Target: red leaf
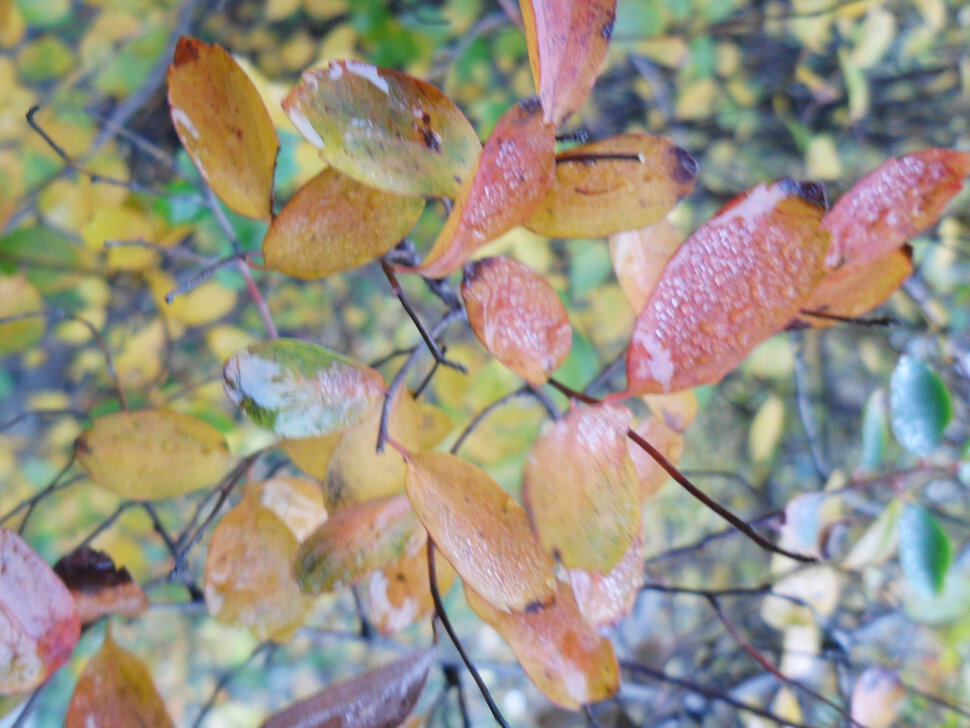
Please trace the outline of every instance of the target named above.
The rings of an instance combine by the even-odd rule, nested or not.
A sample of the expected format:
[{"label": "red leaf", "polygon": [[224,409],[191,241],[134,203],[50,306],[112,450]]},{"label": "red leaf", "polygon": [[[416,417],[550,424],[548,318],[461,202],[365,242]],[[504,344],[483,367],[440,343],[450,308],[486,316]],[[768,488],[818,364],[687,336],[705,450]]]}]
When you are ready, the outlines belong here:
[{"label": "red leaf", "polygon": [[35,551],[15,533],[6,529],[0,529],[0,693],[7,694],[33,689],[42,683],[70,657],[80,635],[80,622],[74,600],[65,585]]},{"label": "red leaf", "polygon": [[821,227],[824,193],[818,185],[785,179],[769,186],[759,185],[733,201],[693,233],[668,262],[636,322],[627,355],[628,395],[675,391],[717,381],[742,361],[753,347],[785,326],[824,274],[823,261],[830,237]]},{"label": "red leaf", "polygon": [[395,728],[402,723],[413,709],[423,689],[429,669],[433,662],[434,649],[425,649],[409,653],[384,667],[366,672],[352,679],[334,684],[270,717],[262,724],[262,728]]},{"label": "red leaf", "polygon": [[532,72],[546,112],[546,120],[558,127],[563,121],[583,104],[594,84],[607,51],[612,34],[616,10],[616,0],[520,0],[520,5]]},{"label": "red leaf", "polygon": [[542,107],[536,99],[529,99],[515,105],[501,117],[483,149],[473,176],[462,186],[450,215],[427,257],[417,271],[430,278],[444,277],[462,265],[476,249],[527,220],[539,205],[553,181],[555,173],[554,154],[555,130],[543,120]]},{"label": "red leaf", "polygon": [[146,610],[149,605],[148,599],[141,587],[133,581],[126,568],[118,569],[109,555],[85,546],[60,559],[54,566],[55,573],[62,579],[74,598],[82,625],[89,624],[106,615],[117,614],[126,617],[134,617]]},{"label": "red leaf", "polygon": [[466,267],[461,290],[471,327],[486,349],[504,364],[533,385],[544,384],[568,355],[572,339],[572,331],[565,308],[552,286],[541,276],[522,263],[503,257],[481,259]]}]

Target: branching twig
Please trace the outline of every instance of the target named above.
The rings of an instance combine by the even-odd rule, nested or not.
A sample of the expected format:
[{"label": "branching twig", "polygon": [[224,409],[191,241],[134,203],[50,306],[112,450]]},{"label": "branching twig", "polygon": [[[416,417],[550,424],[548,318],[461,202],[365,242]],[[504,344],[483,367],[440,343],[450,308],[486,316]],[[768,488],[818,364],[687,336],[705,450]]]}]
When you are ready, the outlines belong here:
[{"label": "branching twig", "polygon": [[208,698],[201,708],[200,712],[191,725],[191,728],[199,728],[207,715],[212,710],[219,695],[236,675],[244,669],[263,652],[268,652],[267,660],[277,646],[274,642],[268,641],[257,645],[247,657],[240,663],[228,669],[220,676]]}]

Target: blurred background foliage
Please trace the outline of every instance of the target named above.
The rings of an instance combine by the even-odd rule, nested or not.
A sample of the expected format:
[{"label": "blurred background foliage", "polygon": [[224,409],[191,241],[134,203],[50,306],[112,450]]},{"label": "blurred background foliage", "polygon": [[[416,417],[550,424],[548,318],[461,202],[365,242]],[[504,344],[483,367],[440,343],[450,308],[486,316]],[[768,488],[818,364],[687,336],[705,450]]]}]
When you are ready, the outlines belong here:
[{"label": "blurred background foliage", "polygon": [[[244,64],[266,101],[282,142],[277,175],[277,199],[284,200],[322,167],[313,149],[296,134],[277,103],[305,69],[333,58],[359,58],[431,80],[461,106],[483,138],[513,101],[533,93],[524,39],[513,19],[516,3],[471,0],[0,0],[0,317],[44,309],[49,315],[0,326],[0,516],[46,487],[68,461],[74,439],[92,417],[120,408],[102,349],[107,348],[132,407],[162,405],[202,417],[225,433],[234,452],[249,453],[270,443],[267,435],[240,418],[222,393],[221,362],[264,332],[241,277],[229,267],[167,306],[163,295],[234,249],[169,121],[163,76],[176,38],[185,32],[222,44]],[[969,719],[921,694],[953,700],[970,694],[970,562],[964,548],[970,529],[966,486],[952,477],[903,479],[915,460],[889,438],[877,413],[863,429],[863,410],[874,391],[887,388],[900,351],[933,361],[952,395],[955,417],[947,432],[948,457],[967,438],[970,362],[970,200],[964,192],[937,228],[914,241],[917,272],[889,304],[901,327],[843,327],[771,339],[720,385],[700,391],[701,415],[689,433],[683,467],[719,501],[751,517],[782,508],[797,494],[870,477],[874,485],[846,495],[837,514],[822,516],[834,543],[852,543],[896,495],[915,492],[942,525],[957,555],[943,594],[929,600],[908,593],[895,560],[819,587],[833,604],[822,631],[799,635],[773,628],[779,618],[760,598],[731,599],[728,610],[758,649],[784,657],[788,670],[829,694],[845,693],[861,667],[877,662],[897,669],[908,689],[899,725],[959,726]],[[734,195],[757,182],[785,176],[823,180],[833,198],[890,155],[930,146],[970,148],[970,7],[960,0],[620,0],[611,51],[591,99],[570,124],[596,138],[634,129],[669,136],[701,162],[697,191],[671,215],[688,232]],[[147,585],[154,607],[139,619],[115,624],[115,637],[148,663],[177,725],[190,726],[220,686],[203,726],[256,726],[264,714],[328,681],[383,662],[399,648],[380,639],[361,640],[350,593],[322,597],[309,623],[287,645],[253,656],[255,638],[208,618],[178,585],[166,584],[167,553],[144,512],[130,508],[98,533],[93,543]],[[741,651],[701,598],[647,591],[614,636],[620,653],[716,687],[810,725],[839,725],[832,708],[785,688]],[[370,363],[415,343],[418,337],[375,266],[309,284],[255,272],[281,334],[308,339]],[[571,311],[575,348],[558,376],[569,385],[584,387],[622,352],[635,319],[615,280],[605,241],[546,241],[517,228],[482,252],[511,255],[547,275]],[[649,508],[647,580],[710,588],[760,584],[771,578],[766,556],[670,485]],[[31,544],[53,563],[117,512],[119,499],[72,474],[69,485],[39,502],[25,532]],[[580,725],[583,718],[555,712],[524,679],[495,635],[467,613],[456,590],[447,601],[508,716],[517,725]],[[477,411],[521,385],[466,332],[450,335],[448,353],[471,372],[437,371],[428,395],[454,419],[456,434]],[[771,725],[667,685],[629,685],[600,718],[608,726],[624,710],[635,725]],[[545,416],[532,401],[519,399],[491,414],[462,451],[514,492],[524,457]],[[102,638],[98,625],[38,702],[28,725],[59,726],[75,679]],[[457,724],[454,702],[434,707],[443,682],[436,675],[420,712],[442,725]],[[258,250],[265,227],[225,211],[242,251]],[[161,521],[177,529],[199,498],[190,496],[158,506]],[[430,205],[412,236],[425,249],[443,220],[441,205]],[[293,467],[276,451],[261,461],[260,475]],[[59,153],[25,122],[25,112],[37,104],[36,124],[62,149]],[[397,644],[427,641],[427,624],[406,631]],[[434,305],[419,284],[405,282],[420,307]],[[480,702],[465,685],[477,724],[487,724]],[[205,549],[196,549],[190,566],[200,578]]]}]

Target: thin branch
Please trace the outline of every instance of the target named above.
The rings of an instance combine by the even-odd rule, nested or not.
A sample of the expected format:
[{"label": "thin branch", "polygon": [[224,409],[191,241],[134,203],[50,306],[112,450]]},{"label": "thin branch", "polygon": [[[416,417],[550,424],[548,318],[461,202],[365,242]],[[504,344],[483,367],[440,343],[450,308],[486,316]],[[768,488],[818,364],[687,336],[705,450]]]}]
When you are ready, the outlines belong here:
[{"label": "thin branch", "polygon": [[0,432],[13,426],[26,419],[33,417],[55,417],[68,415],[79,419],[84,417],[85,413],[81,411],[68,408],[60,409],[38,409],[25,411],[0,424]]},{"label": "thin branch", "polygon": [[800,309],[799,313],[806,316],[828,320],[865,327],[889,327],[902,326],[902,323],[897,319],[889,315],[869,317],[855,317],[845,316],[814,310]]},{"label": "thin branch", "polygon": [[228,685],[235,676],[244,669],[262,653],[268,651],[267,661],[277,645],[269,640],[257,645],[247,657],[240,663],[228,669],[221,675],[199,713],[191,725],[191,728],[199,728],[208,714],[212,710],[219,695]]},{"label": "thin branch", "polygon": [[78,544],[71,551],[76,551],[87,546],[98,536],[112,526],[119,517],[129,509],[138,504],[133,501],[127,501],[120,504],[113,513],[106,518],[89,534]]},{"label": "thin branch", "polygon": [[481,424],[490,414],[512,400],[525,394],[529,391],[527,386],[510,392],[487,405],[475,415],[460,434],[451,447],[450,451],[453,455],[459,450],[467,439]]},{"label": "thin branch", "polygon": [[805,357],[805,338],[801,331],[792,331],[789,336],[789,340],[793,349],[794,361],[794,370],[796,389],[796,402],[800,418],[808,440],[815,467],[823,482],[827,480],[833,470],[825,450],[818,422],[813,411],[813,404],[808,390],[809,370]]},{"label": "thin branch", "polygon": [[646,160],[645,155],[638,153],[600,153],[578,154],[567,154],[557,156],[555,160],[556,164],[579,163],[591,165],[601,161],[628,161],[643,164]]},{"label": "thin branch", "polygon": [[210,279],[219,269],[229,265],[245,258],[246,253],[234,253],[230,255],[210,263],[195,273],[189,278],[177,286],[166,294],[164,299],[167,304],[171,305],[177,297],[184,295],[192,291]]},{"label": "thin branch", "polygon": [[966,717],[970,718],[970,708],[963,708],[956,704],[924,691],[911,684],[902,683],[902,687],[907,691],[928,701],[950,712]]}]

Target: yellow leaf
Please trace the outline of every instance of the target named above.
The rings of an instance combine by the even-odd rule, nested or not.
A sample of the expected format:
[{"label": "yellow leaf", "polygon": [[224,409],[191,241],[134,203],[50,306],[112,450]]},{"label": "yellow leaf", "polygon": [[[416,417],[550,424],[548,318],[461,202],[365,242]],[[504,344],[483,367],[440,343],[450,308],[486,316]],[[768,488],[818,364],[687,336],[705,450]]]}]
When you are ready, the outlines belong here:
[{"label": "yellow leaf", "polygon": [[[0,276],[0,318],[31,312],[42,312],[44,307],[40,294],[34,286],[28,282],[25,276],[21,274],[14,276]],[[38,316],[7,323],[0,324],[0,357],[19,351],[26,351],[40,340],[45,330],[45,320],[43,316]]]}]

